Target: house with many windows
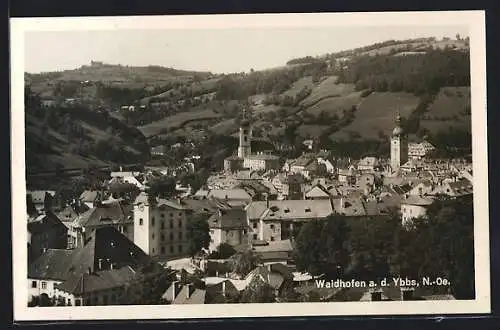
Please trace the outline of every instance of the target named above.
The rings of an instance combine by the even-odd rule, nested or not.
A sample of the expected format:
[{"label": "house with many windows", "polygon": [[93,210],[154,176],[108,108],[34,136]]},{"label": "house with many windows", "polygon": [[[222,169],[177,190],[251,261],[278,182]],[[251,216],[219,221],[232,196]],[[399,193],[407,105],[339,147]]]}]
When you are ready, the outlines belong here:
[{"label": "house with many windows", "polygon": [[189,209],[180,203],[180,201],[167,200],[161,198],[149,197],[146,192],[142,192],[136,199],[133,206],[133,215],[134,243],[142,249],[147,254],[153,257],[164,258],[178,257],[187,255],[188,251],[187,225]]}]

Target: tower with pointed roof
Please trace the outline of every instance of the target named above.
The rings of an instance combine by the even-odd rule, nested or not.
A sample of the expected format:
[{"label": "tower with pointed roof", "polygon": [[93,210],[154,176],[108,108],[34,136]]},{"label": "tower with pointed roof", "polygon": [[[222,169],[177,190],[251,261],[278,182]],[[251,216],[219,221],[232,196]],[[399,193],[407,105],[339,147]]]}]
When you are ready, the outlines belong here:
[{"label": "tower with pointed roof", "polygon": [[249,113],[244,108],[240,125],[239,134],[239,138],[238,157],[243,159],[251,155],[251,139],[252,133]]},{"label": "tower with pointed roof", "polygon": [[392,171],[396,172],[400,169],[401,165],[405,164],[408,160],[408,140],[406,134],[401,126],[401,118],[398,112],[396,120],[396,126],[393,130],[390,141],[391,147],[391,163],[390,161]]}]

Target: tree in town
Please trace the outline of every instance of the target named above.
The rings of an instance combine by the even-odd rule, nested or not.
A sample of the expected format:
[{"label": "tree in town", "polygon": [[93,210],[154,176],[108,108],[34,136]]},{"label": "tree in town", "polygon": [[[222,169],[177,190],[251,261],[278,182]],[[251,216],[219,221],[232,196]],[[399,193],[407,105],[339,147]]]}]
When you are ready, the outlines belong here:
[{"label": "tree in town", "polygon": [[189,245],[188,249],[190,256],[194,256],[203,249],[208,248],[211,240],[209,232],[209,226],[207,221],[201,217],[193,217],[188,221],[187,226],[187,237],[189,241]]},{"label": "tree in town", "polygon": [[216,250],[211,253],[209,257],[215,259],[225,259],[229,258],[235,254],[236,254],[236,251],[230,244],[226,243],[221,243],[217,248]]},{"label": "tree in town", "polygon": [[230,260],[230,266],[233,272],[241,277],[244,277],[260,263],[258,256],[252,251],[248,250],[249,251],[239,252],[232,256]]},{"label": "tree in town", "polygon": [[48,192],[45,193],[44,202],[44,209],[46,212],[50,212],[52,210],[53,202],[53,196]]},{"label": "tree in town", "polygon": [[154,263],[142,267],[136,272],[137,276],[133,280],[126,284],[123,293],[119,299],[119,303],[122,305],[150,305],[163,304],[162,296],[175,279],[175,272],[170,269],[166,269],[159,265]]},{"label": "tree in town", "polygon": [[256,277],[251,282],[248,286],[243,292],[241,296],[240,302],[245,303],[270,303],[275,302],[276,297],[275,296],[273,288],[268,284]]},{"label": "tree in town", "polygon": [[170,198],[174,195],[176,191],[175,186],[176,188],[176,183],[175,178],[168,176],[162,176],[162,177],[149,181],[149,188],[148,193],[154,196],[164,198]]}]

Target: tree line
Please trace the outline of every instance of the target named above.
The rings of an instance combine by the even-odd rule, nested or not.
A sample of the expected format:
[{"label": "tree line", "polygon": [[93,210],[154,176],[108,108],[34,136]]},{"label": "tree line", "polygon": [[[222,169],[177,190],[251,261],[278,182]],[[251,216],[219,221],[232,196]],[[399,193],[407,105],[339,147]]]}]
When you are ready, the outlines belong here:
[{"label": "tree line", "polygon": [[[472,199],[462,200],[444,200],[438,200],[429,207],[425,218],[415,219],[411,228],[402,225],[400,216],[396,210],[391,210],[387,216],[374,218],[367,217],[351,218],[334,215],[323,221],[312,221],[303,225],[296,239],[295,260],[299,270],[306,271],[315,276],[325,274],[331,278],[357,278],[361,280],[372,280],[394,276],[408,277],[418,279],[425,277],[442,277],[451,281],[451,292],[458,299],[474,299],[474,225]],[[437,293],[447,293],[445,288],[435,288]]]}]

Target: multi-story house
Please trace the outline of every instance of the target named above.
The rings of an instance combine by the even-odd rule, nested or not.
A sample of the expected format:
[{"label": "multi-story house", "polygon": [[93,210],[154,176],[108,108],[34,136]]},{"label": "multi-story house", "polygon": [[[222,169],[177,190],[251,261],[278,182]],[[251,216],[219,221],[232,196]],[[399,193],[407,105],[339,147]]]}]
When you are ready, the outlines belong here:
[{"label": "multi-story house", "polygon": [[249,230],[249,241],[274,241],[290,239],[303,223],[313,220],[324,219],[334,213],[334,207],[328,198],[323,200],[295,200],[269,201],[259,201],[250,203],[246,208]]},{"label": "multi-story house", "polygon": [[174,201],[152,197],[143,191],[136,199],[133,208],[134,243],[142,249],[147,254],[153,257],[162,258],[168,258],[188,255],[187,225],[189,209],[181,204],[180,201]]},{"label": "multi-story house", "polygon": [[46,249],[66,249],[68,241],[68,229],[55,214],[50,212],[28,219],[27,229],[29,238],[28,245],[28,256],[30,260],[34,260],[43,253]]},{"label": "multi-story house", "polygon": [[219,208],[217,212],[210,217],[208,221],[210,230],[210,237],[211,239],[209,247],[209,251],[215,251],[220,244],[225,243],[234,246],[248,243],[248,225],[246,219],[246,212],[244,208],[238,207],[226,207],[224,208]]}]

